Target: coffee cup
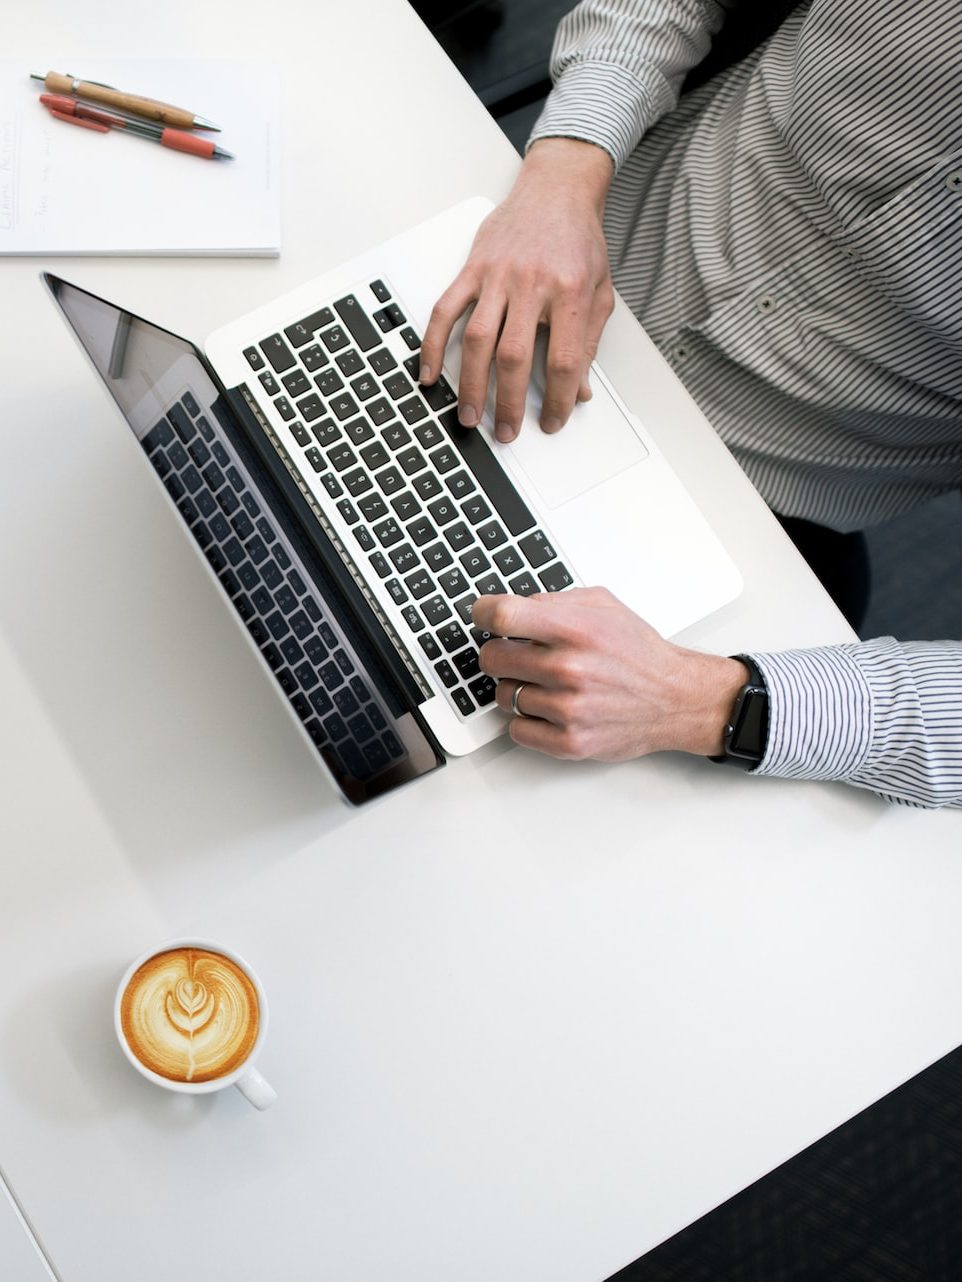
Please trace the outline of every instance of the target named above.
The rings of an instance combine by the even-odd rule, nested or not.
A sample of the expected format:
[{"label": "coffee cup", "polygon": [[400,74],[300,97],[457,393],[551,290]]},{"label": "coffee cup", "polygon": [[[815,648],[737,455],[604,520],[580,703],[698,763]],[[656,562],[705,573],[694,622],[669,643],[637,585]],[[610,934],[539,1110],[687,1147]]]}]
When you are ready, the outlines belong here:
[{"label": "coffee cup", "polygon": [[150,1081],[171,1091],[200,1096],[234,1085],[259,1110],[271,1106],[277,1095],[253,1065],[268,1032],[268,1007],[265,992],[253,969],[235,952],[205,939],[174,939],[141,955],[130,964],[118,986],[114,1007],[115,1030],[123,1052],[138,1071]]}]

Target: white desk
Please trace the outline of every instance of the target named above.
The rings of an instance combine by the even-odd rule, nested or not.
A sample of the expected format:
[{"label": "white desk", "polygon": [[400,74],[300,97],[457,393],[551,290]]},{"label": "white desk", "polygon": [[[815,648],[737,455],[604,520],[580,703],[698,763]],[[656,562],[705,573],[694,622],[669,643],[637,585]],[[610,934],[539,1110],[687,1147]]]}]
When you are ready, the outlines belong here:
[{"label": "white desk", "polygon": [[[39,261],[3,262],[0,705],[3,709],[0,904],[0,1164],[63,1282],[284,1278],[284,1282],[594,1282],[604,1278],[946,1052],[962,1038],[959,816],[897,810],[853,789],[751,780],[696,760],[666,757],[624,766],[564,765],[496,745],[361,813],[348,813],[327,789],[137,456],[116,448],[122,427],[36,280]],[[61,261],[62,273],[194,337],[403,225],[474,192],[500,197],[516,169],[515,155],[401,0],[279,5],[170,3],[127,11],[97,0],[65,20],[59,0],[33,0],[7,38],[27,71],[104,54],[270,56],[285,65],[284,248],[279,261]],[[258,1115],[234,1092],[192,1101],[157,1091],[131,1071],[112,1039],[111,992],[127,960],[151,943],[189,932],[225,940],[258,966],[272,999],[272,1031],[260,1065],[281,1094],[273,1110]],[[741,600],[687,635],[689,642],[722,651],[846,639],[848,630],[628,316],[619,312],[606,333],[601,357],[623,396],[644,417],[738,560],[747,583]],[[365,139],[387,178],[351,160]],[[375,130],[363,103],[394,102]],[[396,836],[417,819],[422,837]]]}]

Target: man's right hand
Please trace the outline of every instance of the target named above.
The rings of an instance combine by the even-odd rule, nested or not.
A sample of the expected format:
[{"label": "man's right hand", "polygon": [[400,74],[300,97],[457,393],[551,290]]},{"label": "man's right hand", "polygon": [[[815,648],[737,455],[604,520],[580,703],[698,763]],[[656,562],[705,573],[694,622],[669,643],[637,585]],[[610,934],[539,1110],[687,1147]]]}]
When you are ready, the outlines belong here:
[{"label": "man's right hand", "polygon": [[608,153],[593,144],[565,138],[548,138],[531,145],[511,194],[481,224],[464,267],[434,307],[421,347],[421,383],[430,384],[440,375],[444,351],[455,323],[473,303],[475,307],[464,331],[459,391],[459,418],[464,426],[477,426],[485,404],[491,363],[496,367],[495,434],[500,441],[512,441],[520,430],[539,324],[549,326],[545,391],[540,427],[550,433],[564,426],[577,401],[589,399],[588,370],[614,302],[601,216],[614,168]]}]

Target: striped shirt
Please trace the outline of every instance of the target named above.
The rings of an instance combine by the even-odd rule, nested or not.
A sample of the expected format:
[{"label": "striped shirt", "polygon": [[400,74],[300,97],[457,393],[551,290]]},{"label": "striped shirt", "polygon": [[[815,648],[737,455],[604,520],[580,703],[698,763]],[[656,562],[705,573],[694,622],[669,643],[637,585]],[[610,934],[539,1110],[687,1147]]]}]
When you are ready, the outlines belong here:
[{"label": "striped shirt", "polygon": [[[605,217],[614,282],[773,510],[843,530],[861,529],[962,485],[962,174],[962,15],[957,0],[809,0],[798,6],[765,45],[678,101],[683,76],[704,57],[736,0],[584,0],[559,26],[552,58],[555,86],[531,137],[576,137],[606,148],[617,166]],[[962,642],[901,643],[882,637],[856,644],[754,656],[770,687],[771,719],[767,753],[756,773],[849,782],[909,804],[962,806]]]}]

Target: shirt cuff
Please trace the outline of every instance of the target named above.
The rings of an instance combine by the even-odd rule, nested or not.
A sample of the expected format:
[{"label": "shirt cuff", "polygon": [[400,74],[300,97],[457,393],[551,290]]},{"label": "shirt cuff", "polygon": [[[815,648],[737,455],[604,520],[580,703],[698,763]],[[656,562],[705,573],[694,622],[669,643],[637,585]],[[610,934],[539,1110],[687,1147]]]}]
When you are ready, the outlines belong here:
[{"label": "shirt cuff", "polygon": [[873,699],[871,688],[854,657],[855,646],[837,646],[751,655],[764,677],[769,694],[769,733],[765,754],[754,774],[817,780],[852,779],[859,771],[872,747]]},{"label": "shirt cuff", "polygon": [[613,64],[587,61],[575,63],[566,68],[549,96],[529,138],[527,146],[544,137],[568,137],[598,145],[610,154],[617,170],[622,166],[645,132],[675,101],[668,83],[659,77],[651,89],[626,69]]}]

